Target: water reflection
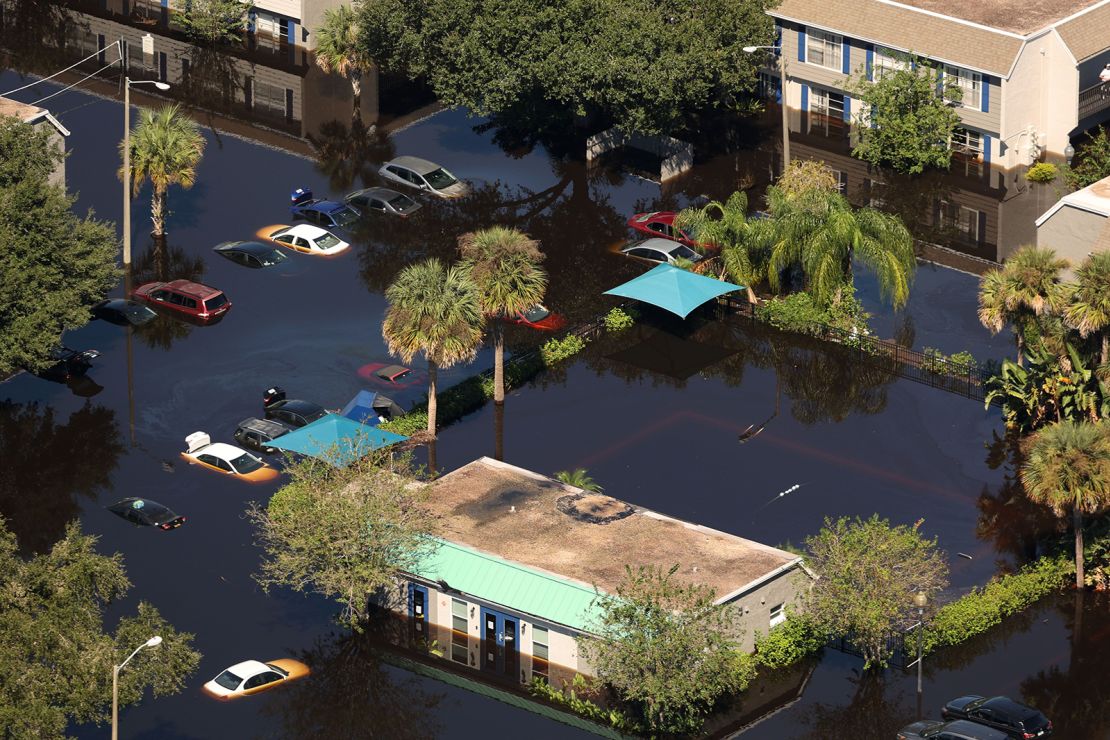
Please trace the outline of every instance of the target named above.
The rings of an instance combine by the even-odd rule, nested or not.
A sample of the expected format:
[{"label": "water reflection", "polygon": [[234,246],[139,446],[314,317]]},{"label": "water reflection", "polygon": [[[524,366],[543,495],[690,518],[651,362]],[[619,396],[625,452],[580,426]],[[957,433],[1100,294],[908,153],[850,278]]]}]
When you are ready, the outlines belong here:
[{"label": "water reflection", "polygon": [[[183,248],[169,245],[165,237],[151,237],[151,245],[132,263],[133,283],[136,287],[152,281],[165,281],[181,279],[198,282],[204,274],[205,264],[202,257],[186,252]],[[134,333],[149,347],[169,351],[175,343],[191,334],[193,325],[184,320],[159,313],[157,319],[134,329]]]},{"label": "water reflection", "polygon": [[4,455],[3,472],[0,476],[0,514],[17,537],[21,550],[26,553],[43,553],[63,535],[66,524],[76,518],[80,512],[78,496],[94,500],[98,491],[108,487],[123,447],[119,439],[119,430],[113,410],[87,403],[72,414],[64,424],[57,421],[54,410],[34,403],[26,404],[3,401],[0,405],[0,447]]},{"label": "water reflection", "polygon": [[374,126],[367,127],[359,117],[348,124],[338,120],[322,123],[317,132],[309,134],[307,138],[316,150],[317,168],[328,177],[330,188],[335,191],[349,191],[358,182],[360,188],[378,184],[377,171],[382,163],[395,157],[395,149],[392,139]]},{"label": "water reflection", "polygon": [[996,431],[987,447],[986,465],[993,470],[1003,469],[1005,478],[995,491],[985,485],[977,501],[979,513],[976,529],[977,538],[991,543],[1000,560],[1010,561],[1010,565],[1019,565],[1030,561],[1043,554],[1044,543],[1061,529],[1061,521],[1047,507],[1033,503],[1024,493],[1018,472],[1023,460],[1019,440],[1011,435],[999,435]]},{"label": "water reflection", "polygon": [[846,680],[855,687],[849,700],[843,704],[834,705],[819,703],[813,705],[809,724],[812,737],[827,738],[882,738],[895,737],[898,731],[914,717],[914,711],[909,708],[911,700],[901,692],[891,696],[893,690],[884,674],[874,671],[862,673],[855,669]]}]

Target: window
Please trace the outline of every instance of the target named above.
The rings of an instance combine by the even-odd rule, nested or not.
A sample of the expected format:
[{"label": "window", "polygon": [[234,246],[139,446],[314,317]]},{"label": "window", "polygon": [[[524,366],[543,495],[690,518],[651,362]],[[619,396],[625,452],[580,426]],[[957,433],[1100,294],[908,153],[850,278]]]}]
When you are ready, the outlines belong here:
[{"label": "window", "polygon": [[964,206],[942,201],[940,205],[940,225],[955,230],[959,239],[973,243],[979,243],[981,238],[980,224],[982,220],[982,211]]},{"label": "window", "polygon": [[533,657],[532,670],[534,677],[540,677],[546,682],[548,677],[549,645],[549,632],[547,628],[537,626],[533,624],[532,633],[532,653]]},{"label": "window", "polygon": [[845,99],[843,94],[814,87],[811,91],[809,113],[809,128],[811,133],[822,133],[827,136],[835,134],[843,134],[845,130],[844,113]]},{"label": "window", "polygon": [[962,102],[956,102],[962,107],[972,110],[981,110],[982,98],[982,77],[980,73],[952,66],[945,66],[946,82],[954,83],[963,93]]},{"label": "window", "polygon": [[950,144],[953,154],[953,158],[955,165],[963,167],[965,174],[980,174],[983,161],[983,143],[982,136],[979,132],[957,127],[953,132]]},{"label": "window", "polygon": [[286,117],[286,93],[285,88],[261,82],[256,79],[253,82],[253,98],[252,103],[255,110],[262,113],[268,113]]},{"label": "window", "polygon": [[452,660],[466,664],[468,660],[468,606],[466,602],[456,599],[452,599],[452,635],[451,656]]},{"label": "window", "polygon": [[847,187],[848,177],[847,172],[837,170],[831,170],[837,180],[837,189],[842,194],[847,194]]},{"label": "window", "polygon": [[772,628],[786,621],[786,615],[783,602],[779,604],[771,607],[770,612],[769,626]]},{"label": "window", "polygon": [[882,79],[884,75],[909,68],[909,63],[905,55],[885,47],[876,46],[874,50],[872,62],[872,79],[876,81]]},{"label": "window", "polygon": [[842,36],[811,29],[806,30],[806,62],[840,72],[842,68]]}]

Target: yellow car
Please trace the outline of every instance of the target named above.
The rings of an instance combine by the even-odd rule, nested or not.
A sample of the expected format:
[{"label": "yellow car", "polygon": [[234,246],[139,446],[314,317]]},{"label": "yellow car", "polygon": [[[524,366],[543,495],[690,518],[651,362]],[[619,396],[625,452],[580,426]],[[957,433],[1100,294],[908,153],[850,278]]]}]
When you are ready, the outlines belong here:
[{"label": "yellow car", "polygon": [[224,443],[212,443],[208,434],[198,431],[186,437],[187,450],[181,455],[192,464],[198,464],[228,475],[232,475],[251,482],[261,482],[275,479],[278,475],[277,471],[255,456],[240,448]]},{"label": "yellow car", "polygon": [[229,700],[259,693],[310,674],[309,666],[292,659],[277,659],[266,663],[255,660],[247,660],[230,667],[204,685],[203,691],[213,698],[221,700]]},{"label": "yellow car", "polygon": [[279,225],[265,226],[256,233],[259,238],[299,252],[316,255],[332,255],[347,250],[350,245],[324,229],[310,224],[298,224],[293,226]]}]

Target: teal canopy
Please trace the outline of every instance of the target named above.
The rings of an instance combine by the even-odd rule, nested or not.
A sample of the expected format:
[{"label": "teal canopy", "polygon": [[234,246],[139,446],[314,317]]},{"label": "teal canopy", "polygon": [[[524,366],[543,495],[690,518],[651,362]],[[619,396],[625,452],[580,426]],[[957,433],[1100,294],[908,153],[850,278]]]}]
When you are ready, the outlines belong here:
[{"label": "teal canopy", "polygon": [[737,285],[687,271],[668,264],[661,264],[648,272],[604,293],[633,299],[661,307],[684,318],[697,307],[721,295],[744,288]]},{"label": "teal canopy", "polygon": [[336,414],[328,414],[316,421],[272,440],[266,446],[328,460],[338,467],[344,467],[359,458],[371,452],[405,440],[407,437],[366,425]]}]

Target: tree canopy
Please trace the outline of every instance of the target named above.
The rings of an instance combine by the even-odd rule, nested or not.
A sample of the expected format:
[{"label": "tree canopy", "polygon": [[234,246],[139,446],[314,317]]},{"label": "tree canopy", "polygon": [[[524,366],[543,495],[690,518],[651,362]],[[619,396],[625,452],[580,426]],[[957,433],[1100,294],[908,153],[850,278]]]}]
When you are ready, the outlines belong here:
[{"label": "tree canopy", "polygon": [[104,609],[122,597],[130,587],[120,554],[105,556],[95,552],[96,538],[82,534],[74,522],[49,552],[26,559],[18,555],[15,537],[0,518],[0,722],[5,737],[34,739],[62,737],[69,722],[104,722],[110,709],[113,666],[154,635],[162,636],[161,646],[140,652],[119,675],[120,705],[136,704],[149,687],[155,696],[179,692],[201,657],[191,646],[193,635],[175,631],[149,603],[139,603],[136,615],[120,619],[113,634],[103,629]]},{"label": "tree canopy", "polygon": [[119,274],[115,264],[117,245],[113,224],[96,220],[91,213],[82,219],[70,212],[75,198],[67,196],[62,187],[49,184],[48,176],[64,156],[51,142],[47,130],[36,129],[13,118],[0,118],[0,245],[0,323],[0,378],[22,367],[38,371],[50,365],[49,353],[58,343],[63,332],[88,323],[88,307],[100,299],[115,285]]},{"label": "tree canopy", "polygon": [[175,20],[181,25],[187,35],[193,40],[201,43],[212,44],[239,40],[247,27],[248,15],[253,9],[253,2],[240,0],[191,0],[183,5],[182,11],[175,16]]},{"label": "tree canopy", "polygon": [[530,110],[535,104],[558,105],[580,115],[599,111],[627,130],[650,134],[673,130],[691,112],[714,106],[732,106],[753,89],[762,58],[742,51],[745,45],[771,45],[774,24],[764,11],[773,4],[767,0],[570,0],[558,3],[524,0],[490,3],[477,0],[430,0],[414,3],[403,0],[364,0],[361,4],[361,39],[366,52],[382,69],[428,79],[440,100],[449,105],[467,107],[477,116]]}]

